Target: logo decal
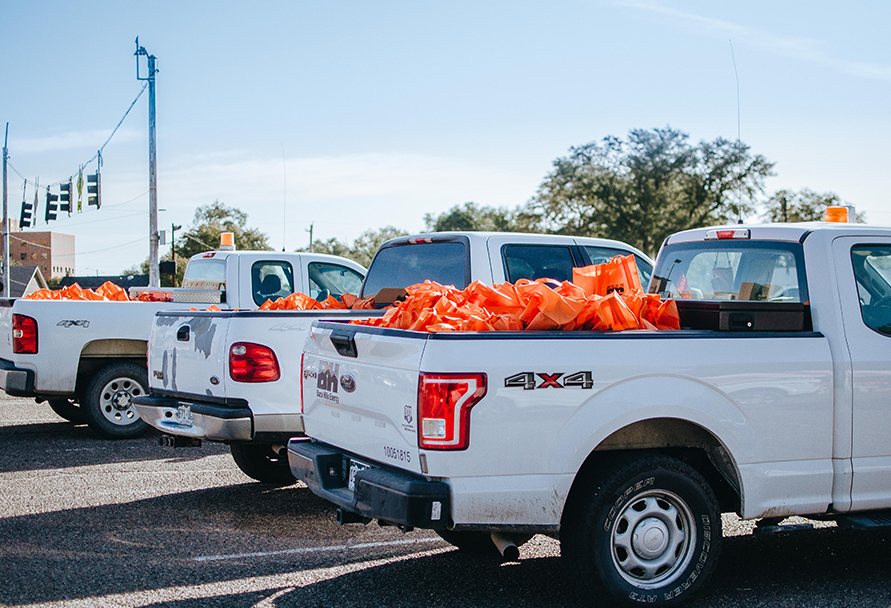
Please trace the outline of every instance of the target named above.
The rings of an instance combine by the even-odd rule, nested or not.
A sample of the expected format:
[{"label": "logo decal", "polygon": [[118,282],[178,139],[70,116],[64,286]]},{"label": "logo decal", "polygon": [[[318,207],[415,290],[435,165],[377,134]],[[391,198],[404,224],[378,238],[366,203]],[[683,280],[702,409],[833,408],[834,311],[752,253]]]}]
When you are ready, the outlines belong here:
[{"label": "logo decal", "polygon": [[57,326],[67,328],[76,327],[80,327],[87,328],[91,325],[89,320],[62,320],[57,323]]},{"label": "logo decal", "polygon": [[356,380],[352,375],[347,373],[340,377],[340,385],[345,392],[351,393],[356,390]]},{"label": "logo decal", "polygon": [[581,371],[567,375],[563,372],[556,373],[524,372],[505,378],[504,384],[505,388],[521,388],[525,390],[530,390],[552,388],[571,388],[592,389],[594,384],[592,371]]},{"label": "logo decal", "polygon": [[413,418],[413,413],[412,406],[408,405],[404,405],[404,419],[407,425],[411,425]]}]

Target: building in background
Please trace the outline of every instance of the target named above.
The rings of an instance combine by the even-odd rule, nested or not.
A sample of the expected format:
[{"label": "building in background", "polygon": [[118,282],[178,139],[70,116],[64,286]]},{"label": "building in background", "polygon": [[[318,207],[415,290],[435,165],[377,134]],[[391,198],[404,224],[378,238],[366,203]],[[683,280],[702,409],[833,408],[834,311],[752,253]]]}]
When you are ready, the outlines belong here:
[{"label": "building in background", "polygon": [[17,298],[29,295],[40,289],[48,288],[39,266],[28,265],[30,266],[12,266],[10,277],[10,294],[3,293],[5,281],[1,272],[0,274],[0,297],[7,298]]},{"label": "building in background", "polygon": [[[10,262],[12,266],[38,266],[44,278],[48,279],[61,278],[75,273],[75,236],[56,232],[27,232],[17,231],[14,226],[10,232]],[[2,252],[2,243],[0,243],[0,252]]]}]

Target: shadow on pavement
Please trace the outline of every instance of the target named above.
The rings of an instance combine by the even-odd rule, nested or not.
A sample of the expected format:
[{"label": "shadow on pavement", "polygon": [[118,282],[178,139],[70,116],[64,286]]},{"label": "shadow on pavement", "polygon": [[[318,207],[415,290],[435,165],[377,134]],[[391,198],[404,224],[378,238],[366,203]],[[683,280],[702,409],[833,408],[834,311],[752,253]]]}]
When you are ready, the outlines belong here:
[{"label": "shadow on pavement", "polygon": [[230,453],[228,446],[206,441],[201,448],[189,448],[173,449],[160,446],[158,442],[161,432],[149,428],[144,435],[134,438],[113,440],[102,438],[85,425],[76,425],[61,421],[0,427],[0,473],[55,469],[71,467],[108,464],[141,460],[167,460],[174,462],[196,460],[207,456]]},{"label": "shadow on pavement", "polygon": [[[0,593],[0,606],[101,597],[107,595],[287,573],[369,559],[369,552],[331,551],[200,561],[197,557],[282,551],[348,543],[401,539],[405,536],[392,528],[340,526],[334,520],[333,507],[300,485],[278,488],[263,484],[252,483],[180,493],[125,503],[0,519],[0,571],[4,572]],[[417,551],[417,545],[406,548],[386,546],[373,553],[372,559]],[[234,599],[231,605],[244,605],[244,597]],[[437,542],[424,547],[445,546]]]}]

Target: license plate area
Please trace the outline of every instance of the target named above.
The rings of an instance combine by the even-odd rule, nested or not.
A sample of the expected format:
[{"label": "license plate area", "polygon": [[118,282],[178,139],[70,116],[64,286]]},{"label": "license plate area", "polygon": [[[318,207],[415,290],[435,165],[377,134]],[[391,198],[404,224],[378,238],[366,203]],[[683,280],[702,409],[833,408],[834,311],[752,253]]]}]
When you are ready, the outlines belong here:
[{"label": "license plate area", "polygon": [[356,474],[360,471],[373,468],[373,466],[357,460],[350,460],[349,463],[347,483],[347,486],[350,492],[355,492],[356,486]]},{"label": "license plate area", "polygon": [[192,414],[191,406],[187,404],[179,403],[176,414],[176,421],[178,425],[191,427],[194,423],[193,412]]}]

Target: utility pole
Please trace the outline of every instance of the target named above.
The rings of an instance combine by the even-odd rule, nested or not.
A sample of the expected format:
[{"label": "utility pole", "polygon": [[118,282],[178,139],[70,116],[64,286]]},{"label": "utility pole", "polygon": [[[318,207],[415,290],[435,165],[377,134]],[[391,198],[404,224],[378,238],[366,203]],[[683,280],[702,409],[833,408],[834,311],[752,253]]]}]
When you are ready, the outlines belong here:
[{"label": "utility pole", "polygon": [[[149,92],[149,161],[150,228],[149,287],[160,287],[159,260],[159,242],[157,192],[156,136],[155,97],[156,56],[148,54],[144,47],[139,46],[137,36],[136,41],[137,50],[135,54],[137,58],[137,80],[147,80]],[[139,76],[139,56],[147,56],[148,74],[144,79]]]},{"label": "utility pole", "polygon": [[[183,227],[171,222],[171,258],[175,264],[176,263],[175,244],[175,232]],[[174,272],[173,279],[173,287],[177,287],[176,282],[177,275]]]},{"label": "utility pole", "polygon": [[309,253],[313,253],[313,226],[312,222],[309,228],[309,229],[304,230],[309,233]]},{"label": "utility pole", "polygon": [[9,248],[10,244],[9,229],[8,202],[7,177],[8,143],[8,121],[6,126],[3,150],[3,169],[2,173],[3,183],[3,256],[2,260],[3,268],[3,297],[7,298],[11,297],[10,292],[10,259]]}]

